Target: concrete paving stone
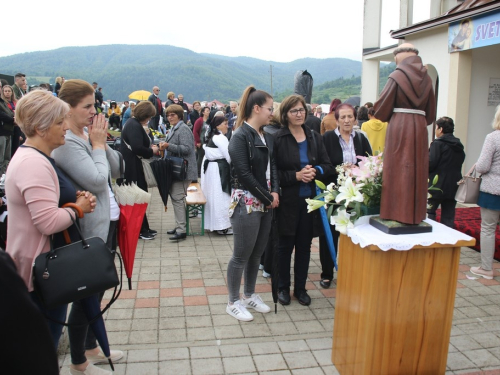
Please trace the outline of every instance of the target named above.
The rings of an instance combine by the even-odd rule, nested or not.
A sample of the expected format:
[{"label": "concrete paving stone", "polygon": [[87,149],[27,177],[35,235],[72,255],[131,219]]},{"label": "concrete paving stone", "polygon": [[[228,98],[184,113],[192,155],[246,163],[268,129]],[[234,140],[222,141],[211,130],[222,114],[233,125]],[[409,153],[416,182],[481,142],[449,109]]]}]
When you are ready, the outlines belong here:
[{"label": "concrete paving stone", "polygon": [[253,356],[265,354],[270,354],[281,353],[281,351],[277,343],[275,342],[263,342],[259,343],[249,343],[249,347]]},{"label": "concrete paving stone", "polygon": [[185,309],[185,315],[188,316],[206,316],[210,315],[210,311],[208,307],[209,306],[186,306]]},{"label": "concrete paving stone", "polygon": [[180,279],[170,280],[164,280],[164,275],[161,275],[160,282],[160,287],[163,288],[181,288],[181,281]]},{"label": "concrete paving stone", "polygon": [[300,334],[304,334],[318,332],[324,332],[324,327],[317,321],[301,321],[297,322],[294,322],[295,325],[297,329]]},{"label": "concrete paving stone", "polygon": [[333,344],[332,340],[332,336],[327,338],[321,338],[307,339],[305,340],[308,346],[314,351],[316,350],[327,349],[331,350]]},{"label": "concrete paving stone", "polygon": [[160,316],[161,318],[174,317],[185,316],[184,311],[184,307],[182,306],[175,306],[173,307],[160,307]]},{"label": "concrete paving stone", "polygon": [[448,354],[449,353],[457,352],[458,350],[457,348],[450,343],[449,346]]},{"label": "concrete paving stone", "polygon": [[166,330],[159,330],[159,337],[158,342],[161,343],[166,343],[183,342],[187,341],[187,334],[186,329],[170,329]]},{"label": "concrete paving stone", "polygon": [[159,361],[172,361],[182,359],[189,359],[190,355],[189,348],[185,347],[181,347],[183,348],[175,348],[159,349]]},{"label": "concrete paving stone", "polygon": [[455,311],[459,311],[463,313],[466,317],[471,318],[479,318],[488,316],[490,315],[480,308],[476,306],[471,306],[469,307],[464,307],[455,309]]},{"label": "concrete paving stone", "polygon": [[146,290],[138,290],[137,293],[137,298],[154,298],[159,297],[159,289],[148,289]]},{"label": "concrete paving stone", "polygon": [[456,290],[456,294],[462,297],[475,296],[479,295],[478,294],[476,291],[470,288],[461,288],[463,289],[458,289]]},{"label": "concrete paving stone", "polygon": [[273,303],[270,307],[271,307],[271,312],[269,313],[264,315],[265,320],[268,324],[281,323],[291,322],[290,316],[289,316],[288,312],[282,309],[280,310],[281,305],[278,305],[278,312],[279,313],[275,314],[274,305]]},{"label": "concrete paving stone", "polygon": [[483,347],[469,335],[463,335],[461,336],[455,336],[450,338],[450,343],[454,346],[460,351],[466,351],[476,349],[480,349]]},{"label": "concrete paving stone", "polygon": [[212,320],[210,315],[208,316],[207,316],[186,317],[186,326],[187,328],[206,327],[212,327]]},{"label": "concrete paving stone", "polygon": [[215,333],[213,328],[208,328],[204,327],[206,328],[187,328],[187,337],[189,341],[198,341],[215,340]]},{"label": "concrete paving stone", "polygon": [[128,351],[128,355],[126,361],[127,363],[140,362],[158,362],[159,358],[158,351],[158,349],[136,349],[134,350],[130,350]]},{"label": "concrete paving stone", "polygon": [[331,332],[333,336],[333,319],[326,319],[324,320],[319,320],[319,321],[325,330],[327,332]]},{"label": "concrete paving stone", "polygon": [[286,362],[281,354],[268,354],[264,355],[254,355],[253,358],[258,371],[260,372],[265,371],[284,370],[288,368]]},{"label": "concrete paving stone", "polygon": [[493,305],[482,305],[481,308],[483,310],[490,316],[495,316],[499,315],[499,306],[495,304],[491,304]]},{"label": "concrete paving stone", "polygon": [[331,347],[327,349],[317,350],[315,350],[312,352],[317,361],[320,366],[325,366],[332,365],[332,358],[331,360],[332,355],[332,351]]},{"label": "concrete paving stone", "polygon": [[160,274],[152,274],[146,273],[148,274],[140,274],[139,276],[139,280],[140,282],[145,281],[156,281],[160,279]]},{"label": "concrete paving stone", "polygon": [[268,324],[268,328],[273,336],[286,336],[298,334],[299,332],[292,321],[288,321],[290,322],[278,323],[272,323]]},{"label": "concrete paving stone", "polygon": [[201,272],[187,272],[181,274],[183,280],[197,280],[201,279]]},{"label": "concrete paving stone", "polygon": [[475,287],[469,288],[472,290],[477,294],[479,295],[486,296],[498,293],[499,290],[498,289],[494,289],[494,286],[478,286],[480,287]]},{"label": "concrete paving stone", "polygon": [[224,279],[222,278],[220,279],[206,279],[204,280],[205,284],[205,286],[225,286],[226,284]]},{"label": "concrete paving stone", "polygon": [[255,322],[247,322],[247,324],[242,324],[242,329],[245,337],[249,338],[250,337],[267,337],[272,336],[272,334],[267,324],[255,324]]},{"label": "concrete paving stone", "polygon": [[181,279],[180,266],[176,266],[172,265],[173,266],[162,266],[161,268],[162,280],[176,280]]},{"label": "concrete paving stone", "polygon": [[469,316],[465,314],[458,309],[454,309],[453,314],[453,321],[455,322],[469,318]]},{"label": "concrete paving stone", "polygon": [[452,327],[450,335],[451,336],[461,335],[465,333],[461,330],[461,329],[456,326],[451,325],[453,326]]},{"label": "concrete paving stone", "polygon": [[159,328],[160,330],[167,329],[175,329],[186,328],[186,324],[185,317],[168,317],[170,318],[165,318],[159,319]]},{"label": "concrete paving stone", "polygon": [[160,268],[159,266],[151,267],[147,267],[143,265],[142,265],[140,270],[140,274],[159,274],[160,272]]},{"label": "concrete paving stone", "polygon": [[108,340],[110,344],[114,347],[116,347],[120,345],[125,345],[129,343],[129,338],[130,332],[128,331],[123,331],[119,332],[107,332]]},{"label": "concrete paving stone", "polygon": [[130,309],[134,308],[135,300],[133,299],[118,299],[113,305],[113,309],[110,309],[110,312],[114,310],[121,309]]},{"label": "concrete paving stone", "polygon": [[464,351],[464,354],[473,362],[479,367],[483,367],[500,366],[500,360],[487,350],[485,349],[478,349],[476,350]]},{"label": "concrete paving stone", "polygon": [[127,364],[126,375],[158,375],[158,363],[156,362],[146,362],[144,363],[131,363]]},{"label": "concrete paving stone", "polygon": [[157,309],[135,309],[134,312],[134,319],[156,318],[158,318],[159,314],[159,310]]},{"label": "concrete paving stone", "polygon": [[496,335],[490,332],[485,333],[471,334],[471,337],[477,342],[484,348],[489,348],[500,347],[500,338]]},{"label": "concrete paving stone", "polygon": [[169,297],[165,298],[160,298],[160,306],[163,307],[180,306],[184,306],[184,298],[182,297]]},{"label": "concrete paving stone", "polygon": [[321,367],[311,367],[313,368],[301,369],[294,369],[291,371],[292,375],[324,375],[324,373]]},{"label": "concrete paving stone", "polygon": [[259,375],[290,375],[292,374],[290,370],[280,370],[278,371],[268,371],[258,372]]},{"label": "concrete paving stone", "polygon": [[465,355],[459,352],[455,353],[450,353],[448,354],[447,365],[450,370],[454,370],[471,369],[475,368],[475,364],[468,359]]},{"label": "concrete paving stone", "polygon": [[315,314],[309,309],[303,309],[299,310],[294,310],[287,312],[290,317],[294,322],[299,321],[308,321],[315,320],[316,318]]},{"label": "concrete paving stone", "polygon": [[218,346],[212,345],[214,346],[195,346],[190,348],[190,357],[191,359],[212,358],[217,358],[221,357],[220,351]]},{"label": "concrete paving stone", "polygon": [[251,356],[250,348],[249,348],[248,344],[232,344],[230,345],[222,345],[219,347],[221,355],[223,358],[234,357],[242,357]]},{"label": "concrete paving stone", "polygon": [[223,295],[210,295],[208,296],[208,300],[209,304],[220,304],[227,305],[228,299],[227,293]]},{"label": "concrete paving stone", "polygon": [[157,343],[158,341],[158,330],[156,329],[154,330],[132,331],[130,332],[129,339],[129,344],[138,344]]},{"label": "concrete paving stone", "polygon": [[479,333],[491,331],[486,327],[486,325],[482,323],[466,323],[468,324],[462,324],[458,325],[459,329],[466,334]]},{"label": "concrete paving stone", "polygon": [[168,266],[180,266],[180,259],[162,259],[160,263],[161,265],[161,267]]},{"label": "concrete paving stone", "polygon": [[134,319],[132,322],[132,326],[131,331],[138,330],[142,330],[140,331],[149,330],[158,330],[158,319],[154,318],[151,318],[147,319]]},{"label": "concrete paving stone", "polygon": [[236,357],[222,358],[223,362],[225,373],[230,374],[247,373],[251,372],[255,372],[256,370],[253,360],[252,356],[245,356],[241,357]]},{"label": "concrete paving stone", "polygon": [[289,369],[306,368],[314,367],[319,366],[312,352],[308,351],[302,351],[304,352],[284,353],[283,355],[288,365]]},{"label": "concrete paving stone", "polygon": [[192,374],[197,375],[214,374],[216,375],[224,373],[223,366],[221,358],[211,358],[207,359],[191,359]]},{"label": "concrete paving stone", "polygon": [[224,308],[220,315],[214,315],[213,311],[211,308],[212,316],[212,320],[214,327],[221,327],[239,325],[239,321],[226,313]]},{"label": "concrete paving stone", "polygon": [[131,329],[132,321],[128,319],[121,320],[111,319],[110,320],[106,320],[105,324],[107,333],[108,332],[117,331],[128,331]]},{"label": "concrete paving stone", "polygon": [[[484,296],[478,296],[464,297],[464,300],[468,301],[470,303],[474,306],[482,307],[483,306],[490,305],[494,304],[491,300],[488,295]],[[455,302],[455,307],[466,307],[464,306],[458,306]]]},{"label": "concrete paving stone", "polygon": [[317,308],[315,305],[313,309],[312,308],[312,313],[314,314],[316,319],[333,319],[334,315],[334,308],[330,306],[331,307],[321,308]]},{"label": "concrete paving stone", "polygon": [[289,341],[279,341],[277,342],[280,348],[283,353],[291,352],[306,351],[310,351],[310,349],[305,341],[306,340],[291,340]]}]

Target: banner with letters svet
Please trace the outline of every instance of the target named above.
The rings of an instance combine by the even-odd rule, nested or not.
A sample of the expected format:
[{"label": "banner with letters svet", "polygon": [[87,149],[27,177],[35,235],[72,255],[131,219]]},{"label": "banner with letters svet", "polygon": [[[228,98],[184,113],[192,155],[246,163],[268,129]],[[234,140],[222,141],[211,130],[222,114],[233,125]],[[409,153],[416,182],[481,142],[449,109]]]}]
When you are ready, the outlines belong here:
[{"label": "banner with letters svet", "polygon": [[450,24],[449,27],[448,40],[449,52],[455,52],[492,45],[496,44],[500,44],[500,13],[499,11],[465,19]]}]

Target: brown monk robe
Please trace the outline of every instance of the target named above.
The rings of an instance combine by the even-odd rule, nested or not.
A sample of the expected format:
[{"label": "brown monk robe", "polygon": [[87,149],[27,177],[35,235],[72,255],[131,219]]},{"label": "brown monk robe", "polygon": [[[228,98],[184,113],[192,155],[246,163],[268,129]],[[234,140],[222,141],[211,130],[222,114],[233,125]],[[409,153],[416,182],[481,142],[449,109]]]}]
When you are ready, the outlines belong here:
[{"label": "brown monk robe", "polygon": [[[393,220],[407,224],[419,224],[426,217],[429,157],[428,152],[428,138],[427,125],[432,123],[435,119],[436,113],[436,103],[431,80],[416,49],[410,44],[403,44],[394,51],[397,67],[395,71],[390,75],[387,83],[378,100],[375,104],[375,117],[380,120],[389,122],[386,136],[384,158],[383,181],[380,218],[388,220]],[[397,112],[401,109],[424,111],[421,113],[411,113]]]}]

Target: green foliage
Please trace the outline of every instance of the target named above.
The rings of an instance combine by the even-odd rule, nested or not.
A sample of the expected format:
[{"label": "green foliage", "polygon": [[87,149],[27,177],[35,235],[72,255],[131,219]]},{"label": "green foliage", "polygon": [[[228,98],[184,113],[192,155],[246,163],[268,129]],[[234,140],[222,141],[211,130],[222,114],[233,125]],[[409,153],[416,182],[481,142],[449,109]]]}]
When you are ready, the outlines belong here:
[{"label": "green foliage", "polygon": [[47,82],[54,84],[56,76],[63,76],[67,79],[80,78],[90,82],[96,81],[103,90],[104,98],[121,101],[126,99],[129,93],[142,89],[150,91],[155,84],[161,88],[161,99],[166,101],[166,93],[170,91],[183,94],[187,102],[218,99],[223,102],[239,99],[246,86],[253,85],[262,90],[271,91],[270,65],[273,65],[273,92],[292,93],[294,84],[294,76],[297,71],[306,69],[313,75],[316,86],[341,77],[359,76],[361,69],[361,62],[341,58],[319,59],[306,58],[287,63],[265,61],[247,57],[230,57],[196,53],[187,49],[163,45],[108,45],[88,47],[66,47],[50,51],[24,53],[0,58],[0,66],[3,73],[12,75],[20,71],[26,73],[29,85]]}]

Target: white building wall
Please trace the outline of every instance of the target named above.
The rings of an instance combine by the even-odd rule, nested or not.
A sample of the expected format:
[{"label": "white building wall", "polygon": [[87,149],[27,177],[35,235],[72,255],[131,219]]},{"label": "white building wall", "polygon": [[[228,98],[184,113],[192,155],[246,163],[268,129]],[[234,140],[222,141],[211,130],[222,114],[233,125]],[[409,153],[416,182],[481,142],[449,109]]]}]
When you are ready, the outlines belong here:
[{"label": "white building wall", "polygon": [[490,78],[500,78],[500,45],[496,45],[472,50],[472,63],[471,92],[469,105],[468,136],[466,151],[465,171],[468,171],[477,160],[479,156],[485,138],[487,134],[493,131],[491,125],[495,112],[496,107],[492,106],[487,106],[487,102]]}]

